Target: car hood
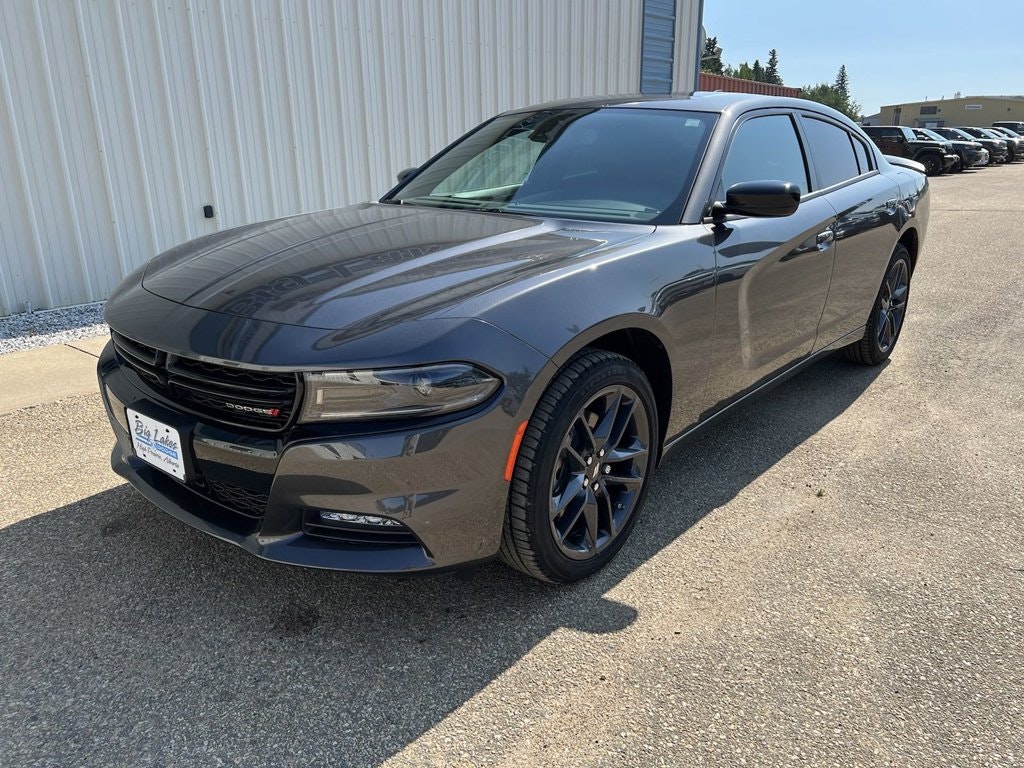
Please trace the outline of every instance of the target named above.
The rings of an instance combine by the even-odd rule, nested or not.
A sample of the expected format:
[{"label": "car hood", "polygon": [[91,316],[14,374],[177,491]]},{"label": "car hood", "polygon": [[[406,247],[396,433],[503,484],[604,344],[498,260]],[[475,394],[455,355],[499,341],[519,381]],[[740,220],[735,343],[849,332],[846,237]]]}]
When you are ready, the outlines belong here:
[{"label": "car hood", "polygon": [[229,230],[183,244],[154,259],[144,273],[143,288],[149,292],[182,305],[259,320],[324,329],[372,327],[453,312],[462,301],[503,286],[567,266],[654,232],[651,225],[594,224],[455,210],[367,203],[355,206],[290,217]]}]

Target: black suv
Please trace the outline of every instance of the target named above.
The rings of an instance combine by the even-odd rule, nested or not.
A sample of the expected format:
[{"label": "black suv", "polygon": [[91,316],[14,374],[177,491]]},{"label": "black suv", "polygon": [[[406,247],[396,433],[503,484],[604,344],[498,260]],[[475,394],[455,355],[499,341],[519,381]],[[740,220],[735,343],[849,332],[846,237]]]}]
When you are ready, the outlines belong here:
[{"label": "black suv", "polygon": [[943,127],[939,127],[932,130],[946,138],[952,140],[974,141],[983,145],[990,155],[990,164],[1005,163],[1008,159],[1007,142],[984,136],[975,136],[963,129]]},{"label": "black suv", "polygon": [[918,138],[925,141],[940,141],[944,146],[948,145],[947,152],[952,152],[958,155],[960,162],[951,170],[958,172],[971,167],[987,165],[989,158],[989,153],[980,143],[961,139],[949,139],[929,129],[914,128],[913,131]]},{"label": "black suv", "polygon": [[863,130],[886,155],[908,158],[923,164],[927,175],[931,176],[940,174],[952,169],[959,161],[959,156],[940,142],[933,140],[921,140],[916,136],[911,128],[903,126],[864,126]]},{"label": "black suv", "polygon": [[994,126],[984,130],[988,133],[998,138],[1006,139],[1009,147],[1013,147],[1014,159],[1024,159],[1024,136],[1017,132],[1009,128],[998,126]]},{"label": "black suv", "polygon": [[1004,145],[1006,149],[1006,158],[1001,161],[1006,163],[1013,162],[1019,155],[1016,141],[1012,140],[982,128],[963,126],[956,126],[957,130],[961,131],[971,136],[980,141],[986,139],[994,141],[1001,141]]},{"label": "black suv", "polygon": [[993,127],[1008,128],[1016,133],[1024,135],[1024,121],[1010,120],[1005,121],[993,121]]}]

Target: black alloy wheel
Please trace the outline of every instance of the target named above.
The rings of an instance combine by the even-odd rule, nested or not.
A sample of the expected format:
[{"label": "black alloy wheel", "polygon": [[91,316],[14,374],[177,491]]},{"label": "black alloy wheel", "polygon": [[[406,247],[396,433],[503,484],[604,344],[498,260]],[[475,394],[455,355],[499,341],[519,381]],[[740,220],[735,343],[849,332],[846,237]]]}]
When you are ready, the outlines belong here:
[{"label": "black alloy wheel", "polygon": [[897,342],[905,320],[908,302],[912,267],[908,250],[902,244],[897,246],[886,272],[863,336],[859,341],[844,348],[847,359],[866,365],[878,365],[889,357]]},{"label": "black alloy wheel", "polygon": [[514,471],[501,553],[507,563],[539,579],[556,582],[572,582],[594,573],[609,561],[623,545],[638,516],[657,457],[657,423],[655,401],[647,378],[631,360],[611,352],[586,350],[569,362],[551,383],[529,423]]},{"label": "black alloy wheel", "polygon": [[942,171],[943,162],[937,154],[931,153],[923,155],[920,161],[925,167],[926,175],[931,176],[939,175]]}]

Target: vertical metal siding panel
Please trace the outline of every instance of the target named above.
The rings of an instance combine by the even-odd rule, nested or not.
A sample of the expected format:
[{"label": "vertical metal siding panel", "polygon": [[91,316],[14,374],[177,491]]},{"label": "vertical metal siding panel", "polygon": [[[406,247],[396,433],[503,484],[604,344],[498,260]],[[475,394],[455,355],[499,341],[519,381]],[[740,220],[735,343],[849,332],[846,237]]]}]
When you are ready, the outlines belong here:
[{"label": "vertical metal siding panel", "polygon": [[311,158],[314,164],[310,171],[310,177],[318,182],[317,208],[328,208],[329,201],[327,171],[324,148],[324,133],[321,113],[322,109],[321,100],[323,98],[324,86],[318,61],[317,51],[323,43],[318,33],[319,25],[319,14],[313,11],[319,9],[319,4],[308,3],[305,8],[306,16],[306,26],[303,30],[306,48],[303,52],[311,74],[308,83],[309,98],[312,106],[310,117],[310,133],[313,139]]},{"label": "vertical metal siding panel", "polygon": [[310,6],[311,63],[317,82],[314,92],[317,102],[317,119],[316,130],[320,163],[321,181],[324,197],[321,207],[335,207],[343,204],[345,197],[341,178],[343,163],[342,146],[347,137],[339,134],[341,109],[339,72],[336,61],[337,43],[332,4],[318,2]]},{"label": "vertical metal siding panel", "polygon": [[[208,83],[222,81],[222,69],[214,69],[212,78],[203,66],[203,54],[197,29],[196,6],[188,3],[181,10],[178,23],[179,35],[188,41],[188,59],[182,62],[181,85],[184,91],[182,95],[194,103],[195,117],[201,132],[202,146],[195,139],[187,143],[191,149],[189,157],[198,174],[189,189],[189,217],[195,220],[197,228],[204,233],[216,231],[217,225],[214,219],[207,219],[202,214],[202,207],[208,203],[213,204],[215,213],[219,208],[230,212],[231,206],[226,199],[222,199],[220,179],[225,175],[214,160],[213,149],[213,133],[216,129],[211,123],[207,102]],[[202,26],[207,27],[205,17]]]},{"label": "vertical metal siding panel", "polygon": [[244,12],[248,19],[248,30],[239,32],[240,37],[237,41],[240,53],[254,77],[246,81],[250,84],[249,99],[240,99],[244,112],[242,121],[243,125],[259,126],[259,133],[255,130],[250,134],[253,147],[259,147],[261,159],[261,185],[257,188],[266,192],[266,197],[262,197],[259,204],[255,207],[257,218],[272,218],[278,216],[280,210],[274,172],[274,163],[271,147],[271,131],[268,104],[266,80],[261,62],[260,22],[256,9],[255,0],[251,0],[248,8]]},{"label": "vertical metal siding panel", "polygon": [[697,82],[699,71],[698,57],[703,52],[697,50],[700,43],[703,0],[678,0],[675,42],[675,57],[673,77],[673,91],[678,92],[689,92],[698,87]]},{"label": "vertical metal siding panel", "polygon": [[367,153],[364,148],[364,121],[363,110],[358,107],[362,96],[361,37],[357,10],[351,3],[333,4],[333,32],[335,40],[333,50],[338,92],[338,100],[335,114],[335,133],[340,144],[340,164],[334,167],[335,174],[341,177],[342,183],[341,193],[345,202],[359,201],[364,179],[368,176]]},{"label": "vertical metal siding panel", "polygon": [[[70,244],[64,264],[69,284],[68,292],[71,302],[78,303],[86,301],[94,294],[92,274],[88,264],[80,219],[80,209],[73,190],[69,155],[65,135],[67,121],[62,119],[61,109],[58,104],[55,87],[57,65],[51,66],[52,51],[55,47],[64,49],[63,41],[58,41],[57,47],[47,33],[55,30],[59,32],[66,28],[66,18],[60,19],[56,25],[44,25],[38,0],[33,3],[34,21],[40,43],[48,106],[48,117],[52,121],[63,190],[60,204],[64,208],[74,241]],[[73,10],[70,6],[62,6],[65,16]]]},{"label": "vertical metal siding panel", "polygon": [[[156,128],[159,141],[166,142],[171,153],[174,175],[151,177],[150,185],[163,188],[159,195],[169,196],[174,185],[178,202],[172,211],[161,211],[160,216],[173,220],[164,223],[160,249],[170,247],[186,239],[212,232],[216,226],[201,217],[200,206],[212,198],[211,170],[207,158],[201,99],[202,94],[192,45],[188,15],[191,7],[176,3],[165,3],[154,7],[151,16],[157,49],[153,77],[159,77],[160,90],[144,93],[141,97],[166,103],[166,115]],[[174,178],[180,173],[180,182]]]},{"label": "vertical metal siding panel", "polygon": [[[230,55],[230,49],[225,43],[223,16],[224,4],[219,0],[194,0],[182,15],[183,28],[194,42],[191,55],[182,55],[181,60],[183,86],[188,86],[178,94],[192,129],[182,133],[182,141],[190,145],[189,153],[198,173],[184,214],[189,224],[190,236],[240,225],[247,221],[243,164],[239,156],[240,141],[234,115]],[[212,203],[215,215],[214,219],[204,219],[201,207]],[[185,123],[177,120],[179,127]]]},{"label": "vertical metal siding panel", "polygon": [[151,256],[157,246],[151,225],[151,208],[147,178],[142,167],[141,147],[131,111],[129,77],[124,65],[117,18],[117,7],[107,4],[88,3],[80,6],[83,43],[89,65],[92,108],[102,141],[103,163],[110,182],[110,204],[121,253],[119,266],[122,276]]},{"label": "vertical metal siding panel", "polygon": [[365,120],[363,142],[361,148],[367,155],[368,167],[368,177],[381,184],[383,180],[393,178],[389,155],[396,154],[392,134],[406,128],[399,115],[389,115],[387,109],[388,102],[385,64],[387,57],[387,31],[383,25],[382,16],[385,11],[375,0],[362,0],[359,4],[359,25],[362,34],[361,65],[366,96],[363,105]]},{"label": "vertical metal siding panel", "polygon": [[20,311],[27,300],[38,305],[49,289],[48,276],[45,272],[42,243],[28,180],[28,168],[22,148],[23,143],[16,115],[11,83],[14,65],[5,51],[12,51],[14,38],[8,35],[17,28],[13,20],[14,7],[0,5],[0,105],[3,111],[0,127],[5,128],[0,135],[4,140],[0,148],[0,171],[4,180],[5,205],[0,205],[0,246],[3,250],[0,266],[3,270],[4,288],[4,307],[6,312]]},{"label": "vertical metal siding panel", "polygon": [[285,60],[284,22],[280,4],[259,3],[254,6],[257,10],[256,19],[260,49],[256,65],[263,76],[265,101],[263,106],[269,132],[267,149],[270,157],[271,182],[274,186],[277,197],[276,216],[288,215],[301,211],[301,191],[297,172],[299,167],[296,142],[291,121],[290,90]]},{"label": "vertical metal siding panel", "polygon": [[42,43],[34,18],[34,4],[4,4],[3,27],[15,44],[6,48],[5,60],[9,73],[4,84],[5,96],[16,133],[18,176],[33,222],[32,227],[36,250],[35,277],[27,300],[44,302],[48,305],[73,302],[66,269],[68,262],[74,263],[73,232],[61,214],[61,200],[65,193],[62,180],[63,170],[56,154],[56,129],[45,98],[41,100],[38,95],[47,91],[42,59]]},{"label": "vertical metal siding panel", "polygon": [[131,102],[139,133],[140,154],[143,160],[142,166],[150,192],[153,211],[152,224],[156,237],[156,251],[161,251],[185,239],[189,233],[183,224],[183,202],[175,186],[175,150],[173,138],[173,115],[162,95],[164,79],[159,58],[156,12],[151,4],[124,2],[120,7],[126,65],[131,75]]},{"label": "vertical metal siding panel", "polygon": [[672,91],[676,45],[676,0],[644,0],[643,11],[643,26],[641,91],[645,93],[668,93]]},{"label": "vertical metal siding panel", "polygon": [[379,3],[377,16],[378,34],[381,46],[380,67],[381,89],[384,112],[380,116],[386,139],[384,146],[390,149],[380,168],[380,178],[392,178],[396,170],[389,161],[394,157],[402,158],[411,156],[409,145],[409,126],[405,119],[406,110],[403,77],[403,39],[402,19],[405,6],[397,3]]},{"label": "vertical metal siding panel", "polygon": [[301,51],[301,24],[299,18],[301,4],[280,0],[279,10],[281,25],[280,33],[281,59],[286,88],[285,101],[289,122],[293,152],[294,173],[298,194],[298,210],[312,210],[316,194],[310,179],[310,142],[308,134],[309,114],[309,105],[303,98],[308,75],[303,71]]},{"label": "vertical metal siding panel", "polygon": [[[76,57],[67,63],[69,69],[76,71],[76,80],[68,79],[69,87],[67,91],[84,100],[82,106],[75,111],[79,118],[77,124],[81,132],[78,136],[81,142],[77,152],[83,168],[76,175],[80,184],[89,178],[96,183],[102,182],[102,194],[89,195],[83,217],[93,231],[89,238],[91,260],[102,272],[97,275],[97,292],[91,299],[103,299],[129,271],[124,239],[119,227],[109,160],[109,147],[100,119],[95,83],[95,77],[81,5],[82,0],[74,0]],[[81,118],[84,112],[88,112],[90,130],[85,128],[87,121]]]}]

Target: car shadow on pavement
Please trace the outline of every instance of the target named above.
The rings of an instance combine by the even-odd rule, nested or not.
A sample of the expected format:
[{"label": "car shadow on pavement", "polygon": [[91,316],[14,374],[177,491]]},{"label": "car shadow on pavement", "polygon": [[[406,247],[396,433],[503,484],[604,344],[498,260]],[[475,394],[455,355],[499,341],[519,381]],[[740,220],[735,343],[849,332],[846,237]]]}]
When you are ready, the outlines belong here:
[{"label": "car shadow on pavement", "polygon": [[375,578],[293,568],[266,562],[190,529],[154,508],[125,485],[0,529],[0,657],[3,685],[0,731],[5,764],[369,765],[395,754],[470,699],[558,629],[611,634],[629,626],[638,614],[605,594],[846,409],[880,373],[827,358],[668,457],[656,476],[645,512],[633,538],[607,570],[580,584],[558,587],[538,584],[494,562],[466,572],[412,578]]}]

